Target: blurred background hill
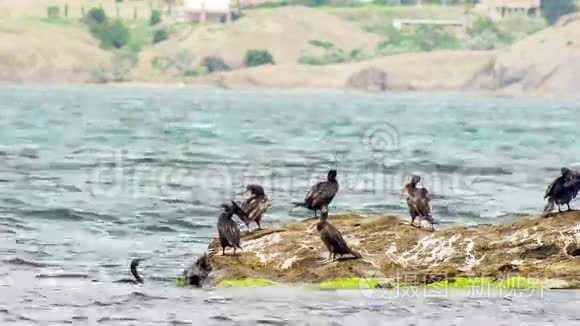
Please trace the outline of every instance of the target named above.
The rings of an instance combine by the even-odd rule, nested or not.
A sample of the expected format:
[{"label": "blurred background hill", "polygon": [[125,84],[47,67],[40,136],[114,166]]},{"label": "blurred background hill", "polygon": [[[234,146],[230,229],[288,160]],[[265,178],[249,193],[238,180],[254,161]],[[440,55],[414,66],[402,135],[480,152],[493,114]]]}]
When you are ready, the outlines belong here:
[{"label": "blurred background hill", "polygon": [[298,0],[276,1],[254,0],[79,0],[3,0],[0,4],[0,80],[5,82],[120,83],[203,85],[222,87],[313,88],[352,89],[367,91],[409,90],[478,91],[528,95],[570,95],[578,90],[576,75],[579,68],[580,20],[574,13],[577,7],[573,0],[539,0],[419,1]]}]

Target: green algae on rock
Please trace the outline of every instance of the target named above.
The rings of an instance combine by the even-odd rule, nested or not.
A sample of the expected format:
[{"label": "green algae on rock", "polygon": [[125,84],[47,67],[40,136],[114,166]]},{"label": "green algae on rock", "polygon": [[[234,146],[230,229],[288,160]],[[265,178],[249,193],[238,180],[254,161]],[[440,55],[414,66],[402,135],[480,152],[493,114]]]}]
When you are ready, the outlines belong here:
[{"label": "green algae on rock", "polygon": [[228,279],[220,281],[217,285],[217,287],[226,287],[241,288],[264,287],[276,286],[278,284],[268,279],[262,279],[247,278],[243,279]]},{"label": "green algae on rock", "polygon": [[458,287],[464,278],[486,278],[506,280],[493,286],[515,287],[510,282],[521,282],[518,277],[535,280],[549,288],[577,288],[580,277],[580,258],[572,247],[580,241],[580,212],[565,212],[549,218],[531,217],[496,226],[464,227],[454,227],[434,232],[413,227],[396,216],[364,217],[353,214],[339,214],[328,219],[342,233],[348,245],[363,255],[362,259],[340,260],[332,263],[328,259],[328,253],[322,242],[316,229],[317,220],[311,219],[253,232],[242,236],[243,252],[236,256],[220,256],[219,243],[215,240],[208,246],[213,267],[212,277],[218,283],[223,280],[252,278],[265,279],[280,283],[311,283],[320,288],[353,288],[365,277],[368,284],[381,283],[376,278],[393,280],[390,284],[421,285],[454,280]]},{"label": "green algae on rock", "polygon": [[358,278],[355,277],[351,278],[341,278],[314,284],[314,287],[320,289],[371,289],[378,288],[382,286],[382,284],[388,284],[388,281],[383,281],[375,279]]},{"label": "green algae on rock", "polygon": [[181,278],[177,278],[176,281],[176,285],[182,287],[186,286],[185,279]]}]

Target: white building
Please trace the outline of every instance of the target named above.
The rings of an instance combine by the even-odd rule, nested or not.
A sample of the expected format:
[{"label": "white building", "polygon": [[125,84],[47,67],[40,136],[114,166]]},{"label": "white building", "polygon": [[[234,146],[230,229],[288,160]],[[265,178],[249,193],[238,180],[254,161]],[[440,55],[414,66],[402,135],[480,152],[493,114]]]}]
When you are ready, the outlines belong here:
[{"label": "white building", "polygon": [[232,14],[239,14],[238,1],[234,0],[181,0],[181,1],[178,11],[178,20],[185,21],[205,23],[206,22],[212,23],[227,22],[231,21]]},{"label": "white building", "polygon": [[540,13],[541,0],[480,0],[479,4],[476,5],[475,9],[493,18],[498,19],[517,16],[538,16]]}]

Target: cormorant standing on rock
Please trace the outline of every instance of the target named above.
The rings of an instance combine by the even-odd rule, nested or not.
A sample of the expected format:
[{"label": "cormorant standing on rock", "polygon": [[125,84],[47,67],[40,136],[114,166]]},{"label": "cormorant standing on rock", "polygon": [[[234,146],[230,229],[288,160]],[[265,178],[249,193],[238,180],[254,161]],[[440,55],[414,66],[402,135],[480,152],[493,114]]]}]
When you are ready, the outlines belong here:
[{"label": "cormorant standing on rock", "polygon": [[415,195],[412,201],[413,205],[412,209],[413,209],[415,214],[412,214],[412,218],[411,225],[413,224],[415,217],[419,216],[419,228],[421,224],[421,220],[427,220],[431,225],[431,229],[434,230],[434,221],[431,214],[430,202],[429,193],[427,189],[423,187],[418,190]]},{"label": "cormorant standing on rock", "polygon": [[336,181],[337,171],[333,169],[329,170],[326,181],[319,182],[312,186],[306,195],[303,203],[295,203],[296,206],[304,207],[315,212],[315,217],[317,217],[316,212],[323,209],[323,208],[327,208],[335,196],[339,189],[339,184],[337,180]]},{"label": "cormorant standing on rock", "polygon": [[130,271],[134,279],[123,279],[115,281],[115,283],[122,283],[135,284],[135,285],[139,284],[143,284],[144,282],[142,278],[139,274],[137,268],[139,265],[139,263],[145,259],[140,258],[136,258],[131,261],[130,266]]},{"label": "cormorant standing on rock", "polygon": [[204,253],[205,254],[198,258],[196,262],[183,272],[183,277],[185,284],[197,287],[202,287],[203,284],[212,270],[212,266],[208,256]]},{"label": "cormorant standing on rock", "polygon": [[421,181],[421,177],[417,175],[413,175],[410,179],[404,186],[403,190],[407,200],[409,200],[409,198],[413,198],[415,195],[417,190],[417,186],[420,182]]},{"label": "cormorant standing on rock", "polygon": [[222,206],[224,210],[220,215],[217,225],[219,237],[220,244],[222,248],[222,255],[225,255],[225,247],[232,247],[234,250],[234,256],[236,253],[236,249],[242,249],[240,243],[240,231],[236,223],[232,220],[233,212],[232,207],[224,203]]},{"label": "cormorant standing on rock", "polygon": [[410,178],[409,182],[404,185],[403,190],[404,194],[406,197],[405,199],[407,203],[409,212],[411,219],[411,225],[413,225],[414,220],[419,214],[415,207],[414,200],[418,192],[417,185],[421,180],[421,176],[415,175]]},{"label": "cormorant standing on rock", "polygon": [[358,253],[349,248],[342,236],[340,232],[331,224],[327,221],[328,215],[328,211],[325,209],[321,211],[321,216],[320,220],[317,225],[317,229],[320,233],[321,239],[327,248],[329,252],[329,260],[331,256],[333,263],[336,259],[336,255],[342,256],[346,254],[353,255],[355,259],[363,257]]},{"label": "cormorant standing on rock", "polygon": [[558,211],[561,212],[561,205],[566,204],[569,210],[571,210],[570,201],[576,197],[580,188],[580,173],[571,170],[565,167],[561,168],[561,176],[555,179],[548,187],[545,194],[544,199],[548,198],[548,203],[543,211],[545,216],[553,209],[555,204],[558,205]]},{"label": "cormorant standing on rock", "polygon": [[258,230],[263,230],[260,224],[262,216],[270,206],[270,201],[266,195],[262,186],[255,184],[251,184],[246,187],[246,192],[249,196],[244,202],[241,207],[236,203],[232,201],[233,211],[246,225],[249,233],[251,229],[249,225],[252,221],[256,222],[258,226]]}]

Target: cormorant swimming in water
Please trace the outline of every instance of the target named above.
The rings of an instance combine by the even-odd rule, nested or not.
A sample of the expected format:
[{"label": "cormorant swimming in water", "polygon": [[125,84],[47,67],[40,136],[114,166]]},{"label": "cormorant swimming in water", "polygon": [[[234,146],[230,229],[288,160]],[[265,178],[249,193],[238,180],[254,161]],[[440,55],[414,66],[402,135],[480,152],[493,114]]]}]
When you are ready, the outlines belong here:
[{"label": "cormorant swimming in water", "polygon": [[222,248],[222,255],[225,255],[225,248],[230,247],[234,248],[234,256],[236,253],[236,249],[242,249],[240,243],[240,231],[236,223],[231,219],[234,213],[232,207],[224,203],[222,206],[224,210],[220,215],[217,225],[219,237],[220,244]]},{"label": "cormorant swimming in water", "polygon": [[325,208],[321,212],[320,220],[317,225],[317,229],[320,233],[321,239],[327,248],[329,252],[329,260],[332,256],[333,263],[336,259],[336,255],[342,256],[348,254],[352,255],[356,259],[363,257],[358,253],[349,248],[342,236],[340,232],[331,224],[327,220],[328,212]]},{"label": "cormorant swimming in water", "polygon": [[134,279],[123,279],[115,281],[115,283],[119,283],[138,284],[143,284],[144,282],[142,278],[139,274],[136,268],[140,265],[138,264],[145,259],[140,258],[136,258],[131,261],[130,266],[130,271]]},{"label": "cormorant swimming in water", "polygon": [[336,181],[337,171],[333,169],[329,170],[326,181],[319,182],[312,186],[306,195],[303,203],[295,203],[296,206],[304,207],[315,212],[315,217],[317,217],[316,212],[323,209],[326,209],[331,202],[335,196],[339,189],[339,184],[337,180]]},{"label": "cormorant swimming in water", "polygon": [[544,215],[547,215],[554,207],[554,205],[558,205],[558,211],[561,212],[561,205],[567,205],[569,211],[571,208],[569,202],[576,197],[580,188],[580,173],[571,170],[565,167],[561,168],[561,175],[552,182],[548,187],[545,194],[544,199],[548,198],[548,203],[544,210]]},{"label": "cormorant swimming in water", "polygon": [[183,277],[185,284],[197,287],[202,287],[203,284],[212,270],[212,266],[208,256],[204,253],[201,257],[198,258],[196,262],[183,272]]},{"label": "cormorant swimming in water", "polygon": [[246,187],[246,194],[249,195],[242,205],[242,207],[238,206],[238,204],[232,201],[233,210],[236,215],[244,222],[248,229],[248,233],[250,232],[250,228],[249,224],[253,221],[257,223],[258,227],[258,231],[262,229],[260,224],[262,216],[270,206],[270,201],[266,195],[262,186],[255,184],[251,184]]}]

